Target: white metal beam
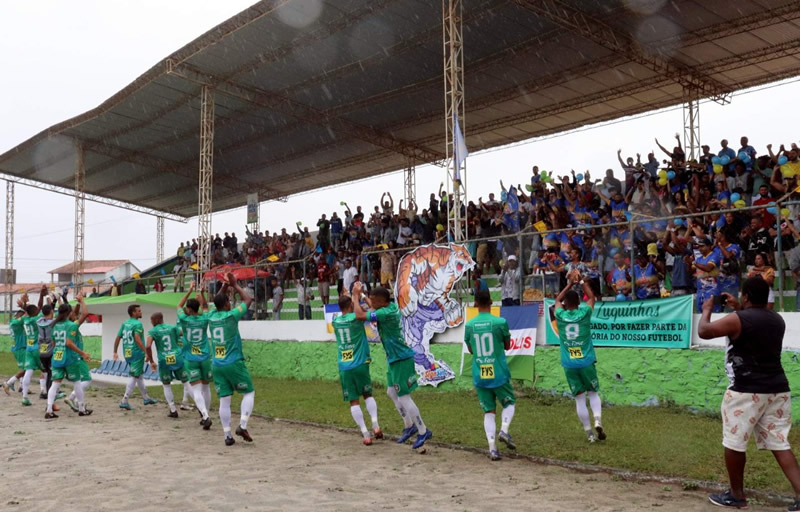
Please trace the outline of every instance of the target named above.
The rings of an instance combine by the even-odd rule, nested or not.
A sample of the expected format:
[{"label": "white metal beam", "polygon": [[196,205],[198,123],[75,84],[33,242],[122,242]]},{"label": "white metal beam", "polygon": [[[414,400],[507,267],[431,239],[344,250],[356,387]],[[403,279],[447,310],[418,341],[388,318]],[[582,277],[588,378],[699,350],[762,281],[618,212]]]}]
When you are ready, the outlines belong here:
[{"label": "white metal beam", "polygon": [[77,144],[76,149],[75,176],[75,183],[74,192],[75,198],[74,251],[73,268],[72,277],[74,288],[76,294],[82,291],[83,279],[85,236],[85,169],[84,148],[82,144]]},{"label": "white metal beam", "polygon": [[13,310],[13,293],[12,286],[14,283],[12,277],[14,262],[14,225],[15,193],[14,187],[15,185],[13,181],[6,181],[6,207],[5,254],[5,276],[4,283],[6,287],[5,306],[5,311],[10,315]]},{"label": "white metal beam", "polygon": [[689,161],[697,159],[702,153],[700,145],[700,96],[690,89],[684,87],[683,119],[684,127],[684,141],[686,157]]},{"label": "white metal beam", "polygon": [[416,207],[416,189],[415,166],[415,161],[411,158],[407,158],[406,166],[404,169],[404,193],[406,205],[406,208],[410,207],[412,202]]},{"label": "white metal beam", "polygon": [[198,207],[198,253],[197,264],[201,273],[210,267],[210,245],[212,214],[213,158],[214,124],[214,92],[209,86],[203,86],[201,92],[200,154],[199,158]]},{"label": "white metal beam", "polygon": [[457,115],[460,128],[465,137],[464,74],[462,28],[462,7],[461,0],[442,0],[443,18],[443,55],[446,146],[445,151],[448,176],[448,190],[452,192],[452,204],[448,204],[448,232],[452,232],[454,241],[459,242],[466,238],[466,221],[461,214],[461,206],[466,201],[466,162],[462,168],[460,182],[454,179],[456,172],[454,161],[454,123]]},{"label": "white metal beam", "polygon": [[156,217],[157,223],[156,260],[157,264],[162,262],[164,259],[164,229],[165,229],[163,216]]}]

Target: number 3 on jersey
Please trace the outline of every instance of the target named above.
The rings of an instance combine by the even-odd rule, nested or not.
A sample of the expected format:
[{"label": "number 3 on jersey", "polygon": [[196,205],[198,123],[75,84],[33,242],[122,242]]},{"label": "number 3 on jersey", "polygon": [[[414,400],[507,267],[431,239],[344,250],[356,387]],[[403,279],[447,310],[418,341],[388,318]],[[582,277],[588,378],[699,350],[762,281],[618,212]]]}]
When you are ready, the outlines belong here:
[{"label": "number 3 on jersey", "polygon": [[223,327],[218,327],[213,329],[211,333],[214,344],[214,355],[215,359],[224,359],[226,356],[226,351],[224,335],[224,331]]}]

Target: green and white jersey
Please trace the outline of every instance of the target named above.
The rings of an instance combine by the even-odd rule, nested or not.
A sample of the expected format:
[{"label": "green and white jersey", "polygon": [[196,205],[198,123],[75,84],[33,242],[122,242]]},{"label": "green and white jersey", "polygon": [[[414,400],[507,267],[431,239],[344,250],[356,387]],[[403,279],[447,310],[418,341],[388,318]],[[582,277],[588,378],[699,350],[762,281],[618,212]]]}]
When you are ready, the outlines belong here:
[{"label": "green and white jersey", "polygon": [[177,317],[179,326],[182,330],[184,347],[184,360],[195,362],[208,360],[210,355],[209,348],[209,342],[207,334],[208,328],[208,313],[201,313],[197,315],[188,315],[182,309],[178,309]]},{"label": "green and white jersey", "polygon": [[67,340],[71,340],[75,344],[78,334],[78,327],[76,323],[68,321],[59,322],[53,325],[52,335],[54,342],[54,346],[51,365],[56,368],[63,368],[71,365],[71,358],[68,353]]},{"label": "green and white jersey", "polygon": [[243,318],[247,311],[247,308],[243,302],[229,311],[216,311],[209,313],[208,318],[211,343],[213,348],[212,357],[212,366],[226,366],[244,359],[242,348],[242,342],[238,328],[238,322]]},{"label": "green and white jersey", "polygon": [[174,369],[182,367],[183,363],[182,354],[182,349],[179,345],[178,341],[180,336],[180,331],[177,326],[162,323],[154,327],[148,332],[148,336],[153,338],[157,350],[158,364],[166,366],[167,368]]},{"label": "green and white jersey", "polygon": [[511,338],[507,320],[494,316],[489,313],[480,313],[465,324],[465,343],[471,348],[473,361],[472,366],[473,383],[476,388],[496,388],[504,385],[510,380],[510,373],[505,354],[505,342]]},{"label": "green and white jersey", "polygon": [[43,316],[40,313],[33,317],[27,316],[23,317],[24,328],[26,337],[26,351],[39,352],[38,343],[38,329],[37,320]]},{"label": "green and white jersey", "polygon": [[14,341],[12,348],[12,352],[23,350],[26,350],[27,340],[26,331],[25,333],[24,316],[19,318],[14,318],[11,320],[9,325]]},{"label": "green and white jersey", "polygon": [[[80,327],[76,321],[75,325],[76,329],[76,333],[75,338],[73,341],[76,347],[82,351],[84,348],[84,344],[83,340],[82,335],[79,329]],[[68,364],[72,364],[78,362],[82,360],[82,357],[78,353],[73,350],[68,348],[67,354],[68,356]]]},{"label": "green and white jersey", "polygon": [[119,330],[117,335],[122,338],[123,353],[126,361],[130,362],[144,359],[145,354],[135,340],[135,335],[138,334],[141,342],[145,343],[144,331],[141,323],[138,319],[130,318],[123,323]]},{"label": "green and white jersey", "polygon": [[591,338],[591,324],[592,308],[583,302],[577,309],[567,311],[562,308],[558,308],[555,313],[561,346],[561,363],[564,368],[583,368],[591,365],[596,362],[595,350]]},{"label": "green and white jersey", "polygon": [[406,359],[414,357],[414,352],[406,343],[403,336],[401,314],[395,302],[368,314],[367,317],[370,322],[377,323],[379,335],[387,356],[387,361],[389,364]]},{"label": "green and white jersey", "polygon": [[333,327],[337,342],[338,356],[338,367],[340,371],[355,369],[370,360],[370,351],[363,321],[357,320],[354,313],[350,313],[338,316],[331,322]]}]

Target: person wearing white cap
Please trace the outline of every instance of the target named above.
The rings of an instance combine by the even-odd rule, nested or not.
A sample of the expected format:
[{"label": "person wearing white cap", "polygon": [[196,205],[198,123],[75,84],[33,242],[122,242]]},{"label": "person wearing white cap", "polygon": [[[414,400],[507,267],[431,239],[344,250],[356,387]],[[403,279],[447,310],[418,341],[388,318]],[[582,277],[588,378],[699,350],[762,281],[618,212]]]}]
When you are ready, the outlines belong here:
[{"label": "person wearing white cap", "polygon": [[502,306],[520,306],[520,271],[518,268],[518,263],[515,255],[510,255],[507,259],[500,275]]}]

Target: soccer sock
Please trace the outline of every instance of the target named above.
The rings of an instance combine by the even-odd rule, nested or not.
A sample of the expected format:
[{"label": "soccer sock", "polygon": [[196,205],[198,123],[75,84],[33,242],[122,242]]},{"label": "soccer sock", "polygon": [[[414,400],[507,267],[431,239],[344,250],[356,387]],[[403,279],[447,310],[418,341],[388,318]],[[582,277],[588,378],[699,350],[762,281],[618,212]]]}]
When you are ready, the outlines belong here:
[{"label": "soccer sock", "polygon": [[373,429],[379,429],[378,418],[378,410],[377,403],[374,397],[370,396],[365,399],[365,405],[368,412],[370,416]]},{"label": "soccer sock", "polygon": [[40,390],[40,394],[43,393],[47,393],[48,391],[46,387],[46,378],[42,376],[41,375],[39,380]]},{"label": "soccer sock", "polygon": [[203,394],[201,387],[199,386],[192,386],[192,390],[194,394],[194,401],[198,409],[203,416],[204,421],[208,416],[208,411]]},{"label": "soccer sock", "polygon": [[515,404],[510,404],[502,410],[501,421],[501,431],[507,434],[510,426],[510,424],[513,419],[515,411]]},{"label": "soccer sock", "polygon": [[182,403],[189,404],[190,396],[197,406],[196,400],[194,398],[194,393],[189,382],[183,382],[183,394]]},{"label": "soccer sock", "polygon": [[47,413],[53,413],[53,405],[55,401],[55,397],[57,396],[60,385],[59,381],[52,382],[50,390],[48,391],[47,408]]},{"label": "soccer sock", "polygon": [[428,431],[421,417],[419,409],[413,401],[410,395],[406,395],[398,398],[399,401],[418,429],[419,435],[423,435]]},{"label": "soccer sock", "polygon": [[484,418],[484,427],[490,451],[496,450],[496,413],[485,413]]},{"label": "soccer sock", "polygon": [[34,370],[26,370],[23,377],[22,384],[22,389],[23,399],[26,399],[28,395],[31,379]]},{"label": "soccer sock", "polygon": [[75,382],[73,392],[75,395],[78,406],[79,411],[85,411],[84,398],[84,391],[83,382]]},{"label": "soccer sock", "polygon": [[201,383],[202,392],[205,403],[207,408],[210,410],[212,404],[211,397],[210,385],[208,384],[203,384]]},{"label": "soccer sock", "polygon": [[588,392],[589,403],[594,417],[595,422],[595,426],[602,426],[601,416],[602,412],[602,402],[597,392]]},{"label": "soccer sock", "polygon": [[174,402],[174,396],[172,391],[171,384],[163,384],[163,389],[164,395],[169,407],[170,412],[176,412],[176,408]]},{"label": "soccer sock", "polygon": [[133,391],[136,384],[136,379],[132,377],[130,377],[128,382],[126,385],[126,387],[122,402],[127,403],[129,398],[132,394]]},{"label": "soccer sock", "polygon": [[587,433],[591,433],[591,426],[589,416],[589,412],[587,408],[586,401],[586,395],[583,393],[581,393],[575,397],[576,407],[578,416],[582,424],[584,429]]},{"label": "soccer sock", "polygon": [[227,396],[225,397],[220,397],[219,414],[221,422],[223,426],[224,435],[227,439],[227,437],[232,437],[230,432],[231,430],[230,424],[231,422],[231,396]]},{"label": "soccer sock", "polygon": [[407,413],[400,401],[398,396],[396,392],[393,387],[387,387],[387,394],[393,402],[398,412],[403,419],[404,424],[404,428],[410,428],[413,424],[411,417]]},{"label": "soccer sock", "polygon": [[243,395],[242,401],[240,407],[241,410],[240,423],[241,428],[245,430],[247,429],[247,424],[250,416],[254,408],[254,391],[252,391]]},{"label": "soccer sock", "polygon": [[140,376],[136,378],[135,382],[143,398],[144,399],[149,399],[143,377]]},{"label": "soccer sock", "polygon": [[355,422],[360,429],[364,437],[369,436],[368,431],[365,422],[361,406],[357,404],[350,407],[351,414]]},{"label": "soccer sock", "polygon": [[6,382],[6,384],[10,386],[17,382],[19,379],[15,376],[11,376]]}]

